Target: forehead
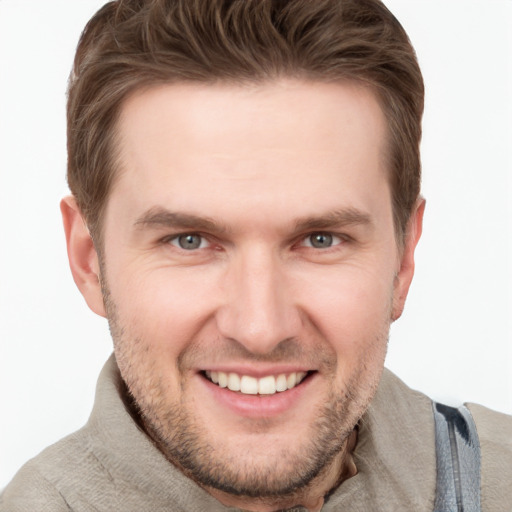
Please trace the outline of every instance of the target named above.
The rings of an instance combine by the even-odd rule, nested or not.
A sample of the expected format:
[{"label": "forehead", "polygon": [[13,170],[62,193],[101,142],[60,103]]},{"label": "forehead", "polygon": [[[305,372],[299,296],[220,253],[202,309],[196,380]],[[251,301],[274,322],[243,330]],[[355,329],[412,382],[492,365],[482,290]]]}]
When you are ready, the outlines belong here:
[{"label": "forehead", "polygon": [[170,207],[200,215],[209,215],[208,208],[214,208],[219,213],[245,212],[249,206],[264,213],[271,209],[275,218],[293,212],[298,217],[313,214],[315,209],[365,208],[379,195],[389,202],[389,187],[384,165],[386,123],[377,99],[370,89],[356,83],[324,83],[284,80],[279,82],[245,85],[229,85],[177,84],[161,86],[137,93],[125,101],[118,127],[121,153],[121,171],[112,191],[111,202],[123,198],[131,203],[131,211],[160,207]]}]

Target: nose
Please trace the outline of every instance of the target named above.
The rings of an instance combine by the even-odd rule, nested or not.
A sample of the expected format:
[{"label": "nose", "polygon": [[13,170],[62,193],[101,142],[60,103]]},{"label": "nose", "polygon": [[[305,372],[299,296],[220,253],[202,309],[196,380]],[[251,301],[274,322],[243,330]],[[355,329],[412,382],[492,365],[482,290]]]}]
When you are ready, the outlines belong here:
[{"label": "nose", "polygon": [[286,264],[276,255],[262,247],[258,248],[253,247],[240,254],[231,262],[222,286],[226,299],[217,312],[217,326],[222,336],[236,341],[256,356],[268,354],[281,342],[298,336],[301,323],[301,317],[299,309],[295,303],[289,277],[286,270]]}]

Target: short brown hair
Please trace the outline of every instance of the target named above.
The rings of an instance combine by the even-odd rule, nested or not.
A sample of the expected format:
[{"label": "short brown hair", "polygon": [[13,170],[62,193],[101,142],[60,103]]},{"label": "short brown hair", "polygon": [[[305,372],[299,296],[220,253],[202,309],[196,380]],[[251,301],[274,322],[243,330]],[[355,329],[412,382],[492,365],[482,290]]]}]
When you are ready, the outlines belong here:
[{"label": "short brown hair", "polygon": [[423,81],[414,51],[404,30],[396,19],[379,0],[119,0],[107,3],[88,23],[80,39],[68,89],[68,182],[94,238],[100,240],[102,214],[117,170],[116,143],[116,125],[123,102],[134,91],[152,85],[185,81],[209,83],[220,81],[239,83],[271,80],[281,77],[295,77],[321,81],[356,80],[369,85],[376,92],[389,125],[388,160],[395,226],[398,240],[402,241],[409,218],[420,192],[420,163],[419,148],[424,95]]}]

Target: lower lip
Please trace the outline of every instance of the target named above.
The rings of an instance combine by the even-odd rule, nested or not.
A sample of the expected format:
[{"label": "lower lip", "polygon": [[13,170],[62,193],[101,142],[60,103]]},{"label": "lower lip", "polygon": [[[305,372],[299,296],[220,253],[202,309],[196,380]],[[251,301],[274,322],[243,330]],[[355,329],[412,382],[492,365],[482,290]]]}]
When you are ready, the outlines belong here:
[{"label": "lower lip", "polygon": [[277,392],[271,395],[249,395],[232,391],[227,388],[222,388],[210,381],[202,375],[199,375],[207,390],[217,402],[226,407],[239,416],[251,418],[268,418],[280,415],[290,410],[300,402],[302,397],[311,386],[316,378],[316,373],[312,373],[297,386],[289,390],[282,392]]}]

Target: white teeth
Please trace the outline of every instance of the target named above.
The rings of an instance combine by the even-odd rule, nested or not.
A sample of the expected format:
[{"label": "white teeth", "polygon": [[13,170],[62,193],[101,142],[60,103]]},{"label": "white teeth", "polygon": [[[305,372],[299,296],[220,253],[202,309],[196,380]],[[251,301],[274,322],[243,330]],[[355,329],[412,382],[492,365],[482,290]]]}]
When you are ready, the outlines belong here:
[{"label": "white teeth", "polygon": [[218,385],[222,388],[226,388],[228,383],[228,377],[226,373],[222,372],[218,372],[218,376],[219,380]]},{"label": "white teeth", "polygon": [[269,376],[259,379],[259,381],[258,390],[259,394],[263,394],[268,395],[276,393],[276,381],[274,376]]},{"label": "white teeth", "polygon": [[245,394],[258,394],[258,379],[248,376],[242,376],[241,379],[241,387],[240,391]]},{"label": "white teeth", "polygon": [[286,375],[282,374],[277,377],[276,382],[276,391],[280,392],[285,391],[288,389]]},{"label": "white teeth", "polygon": [[241,387],[240,377],[236,374],[231,372],[228,376],[228,382],[227,386],[230,390],[235,391],[240,391]]},{"label": "white teeth", "polygon": [[227,388],[232,391],[239,391],[244,394],[254,395],[258,394],[263,395],[269,395],[295,388],[306,376],[307,372],[295,372],[288,374],[280,374],[276,376],[271,375],[263,377],[259,379],[245,375],[239,375],[235,373],[227,373],[220,371],[206,371],[205,373],[208,379],[222,388]]}]

